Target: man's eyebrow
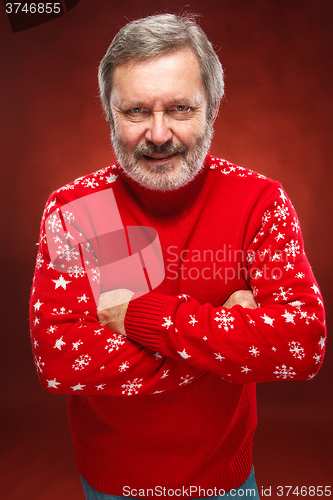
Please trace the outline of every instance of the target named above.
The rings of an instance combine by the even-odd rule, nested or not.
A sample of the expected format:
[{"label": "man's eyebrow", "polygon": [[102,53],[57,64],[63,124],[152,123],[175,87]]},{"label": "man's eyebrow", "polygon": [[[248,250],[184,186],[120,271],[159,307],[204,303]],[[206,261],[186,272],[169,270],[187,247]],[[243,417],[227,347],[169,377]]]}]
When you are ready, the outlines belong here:
[{"label": "man's eyebrow", "polygon": [[205,99],[205,96],[199,93],[198,93],[190,98],[185,97],[173,98],[172,100],[172,104],[183,104],[194,107],[196,106],[200,106]]},{"label": "man's eyebrow", "polygon": [[173,98],[172,100],[172,104],[176,104],[180,103],[185,104],[190,104],[194,102],[192,101],[196,99],[189,100],[188,98],[184,97],[180,97],[178,98]]},{"label": "man's eyebrow", "polygon": [[129,109],[135,107],[147,107],[147,103],[143,104],[145,103],[139,99],[136,100],[122,101],[115,104],[125,109]]},{"label": "man's eyebrow", "polygon": [[[133,99],[126,101],[127,100],[121,101],[116,100],[115,105],[123,109],[129,109],[137,107],[151,108],[150,103],[143,101],[139,98],[137,99]],[[191,99],[184,97],[178,97],[171,98],[169,102],[167,103],[167,107],[174,105],[180,104],[184,105],[195,106],[200,104],[199,96],[196,96]]]}]

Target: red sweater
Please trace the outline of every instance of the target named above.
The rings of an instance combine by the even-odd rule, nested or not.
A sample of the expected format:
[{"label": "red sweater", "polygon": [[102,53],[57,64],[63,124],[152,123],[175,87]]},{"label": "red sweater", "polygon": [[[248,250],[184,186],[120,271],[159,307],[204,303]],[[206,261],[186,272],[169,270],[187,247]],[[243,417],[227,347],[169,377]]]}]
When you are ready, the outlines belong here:
[{"label": "red sweater", "polygon": [[[128,496],[166,496],[169,488],[182,498],[208,496],[207,489],[228,490],[240,486],[249,475],[252,463],[252,441],[256,423],[255,383],[265,381],[311,379],[319,369],[324,355],[325,325],[322,298],[303,249],[303,242],[296,213],[280,184],[254,172],[208,156],[204,169],[193,182],[175,192],[160,193],[147,190],[126,179],[115,165],[75,181],[52,194],[45,208],[31,299],[31,335],[37,371],[43,385],[49,392],[69,394],[69,416],[77,465],[80,473],[94,488],[105,493]],[[91,214],[88,209],[75,214],[70,203],[86,195],[112,189],[123,226],[149,226],[157,231],[162,248],[166,275],[161,284],[152,291],[130,302],[125,321],[128,338],[113,334],[107,327],[101,328],[97,320],[96,305],[82,256],[93,255],[96,259],[103,251],[97,237],[99,221],[103,214]],[[226,310],[222,305],[234,290],[252,288],[259,306],[256,310],[238,306]],[[50,260],[47,231],[51,234],[63,264],[64,272]],[[98,288],[97,265],[91,275]],[[76,252],[81,241],[81,256]]]}]

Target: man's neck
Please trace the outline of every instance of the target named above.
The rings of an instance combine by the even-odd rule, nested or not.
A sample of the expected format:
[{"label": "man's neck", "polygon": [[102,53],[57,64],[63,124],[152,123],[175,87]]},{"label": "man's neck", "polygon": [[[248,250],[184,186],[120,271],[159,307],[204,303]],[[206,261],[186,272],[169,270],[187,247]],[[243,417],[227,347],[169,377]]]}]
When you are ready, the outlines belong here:
[{"label": "man's neck", "polygon": [[203,167],[194,178],[185,185],[177,189],[171,190],[155,190],[149,189],[141,185],[132,179],[119,167],[119,172],[124,182],[125,188],[130,190],[132,195],[141,207],[156,216],[166,216],[181,212],[185,209],[195,200],[203,185],[209,169],[210,158],[208,154],[205,160]]}]

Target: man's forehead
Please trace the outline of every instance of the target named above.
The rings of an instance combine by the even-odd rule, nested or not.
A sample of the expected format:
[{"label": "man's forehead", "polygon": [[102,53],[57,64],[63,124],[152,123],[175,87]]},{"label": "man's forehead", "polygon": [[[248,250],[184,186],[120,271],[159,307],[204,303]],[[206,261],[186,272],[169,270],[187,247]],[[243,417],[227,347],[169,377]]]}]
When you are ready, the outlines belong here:
[{"label": "man's forehead", "polygon": [[184,49],[171,52],[158,57],[142,61],[133,62],[116,67],[113,76],[112,93],[111,91],[112,100],[120,103],[126,101],[126,105],[137,105],[145,103],[146,101],[160,99],[164,101],[168,101],[168,105],[176,104],[180,102],[193,105],[193,101],[201,101],[205,90],[198,59],[194,52],[189,49]]},{"label": "man's forehead", "polygon": [[192,47],[187,45],[185,46],[180,46],[180,47],[168,50],[158,55],[150,57],[138,58],[133,57],[133,59],[127,61],[116,65],[113,69],[122,68],[126,68],[126,70],[131,71],[131,69],[141,65],[153,65],[157,62],[161,60],[172,59],[176,58],[183,57],[189,60],[192,60],[197,62],[198,67],[200,67],[199,59],[196,53]]}]

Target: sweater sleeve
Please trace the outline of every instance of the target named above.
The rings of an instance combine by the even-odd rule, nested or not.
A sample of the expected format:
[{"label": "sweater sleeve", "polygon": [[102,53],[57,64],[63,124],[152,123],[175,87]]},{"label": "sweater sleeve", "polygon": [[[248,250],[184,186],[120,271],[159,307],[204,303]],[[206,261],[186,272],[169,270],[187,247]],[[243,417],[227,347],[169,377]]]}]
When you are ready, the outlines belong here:
[{"label": "sweater sleeve", "polygon": [[254,295],[259,307],[255,309],[247,309],[237,305],[232,308],[214,307],[208,303],[203,305],[191,297],[173,297],[151,293],[130,303],[125,320],[125,327],[128,337],[167,356],[185,360],[189,365],[212,372],[231,382],[239,383],[314,378],[323,360],[325,341],[325,319],[322,298],[305,253],[300,227],[294,208],[282,188],[275,185],[257,216],[255,235],[245,249],[247,264],[246,280]]},{"label": "sweater sleeve", "polygon": [[[194,380],[202,375],[202,370],[191,366],[182,359],[167,358],[153,348],[140,345],[134,341],[112,333],[108,327],[102,328],[97,320],[96,291],[99,287],[98,280],[98,264],[89,241],[83,246],[81,228],[70,211],[60,211],[64,204],[57,192],[49,198],[42,220],[39,245],[30,303],[31,340],[37,373],[44,388],[50,392],[61,393],[122,395],[149,394],[175,389]],[[59,258],[58,266],[50,257],[50,245]],[[96,263],[96,267],[86,266],[82,257]]]}]

